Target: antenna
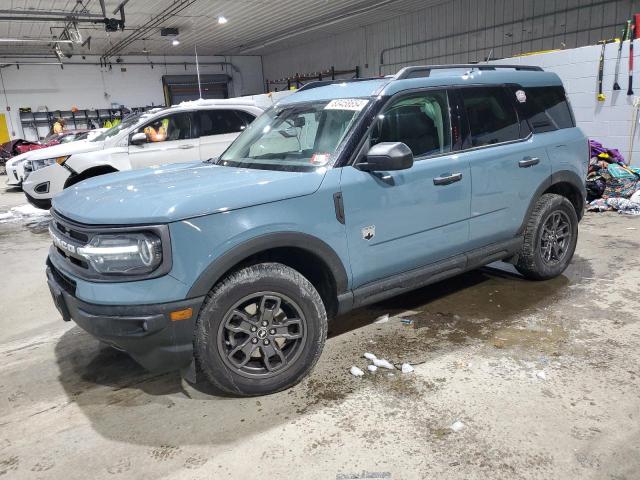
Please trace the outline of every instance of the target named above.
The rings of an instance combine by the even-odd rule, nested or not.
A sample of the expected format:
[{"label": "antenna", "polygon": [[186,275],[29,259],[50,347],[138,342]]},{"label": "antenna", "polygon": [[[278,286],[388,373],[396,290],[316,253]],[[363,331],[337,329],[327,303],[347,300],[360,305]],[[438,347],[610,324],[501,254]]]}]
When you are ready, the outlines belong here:
[{"label": "antenna", "polygon": [[202,99],[202,94],[200,76],[199,66],[197,50],[197,45],[194,46],[195,54],[195,58],[197,74],[198,85],[199,93],[199,98]]}]

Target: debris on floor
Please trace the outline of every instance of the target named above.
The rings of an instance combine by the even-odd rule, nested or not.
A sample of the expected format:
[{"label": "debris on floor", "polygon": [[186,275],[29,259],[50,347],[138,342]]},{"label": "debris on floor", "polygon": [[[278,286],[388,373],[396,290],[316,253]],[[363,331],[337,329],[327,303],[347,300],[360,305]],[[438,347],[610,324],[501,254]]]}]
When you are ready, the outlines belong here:
[{"label": "debris on floor", "polygon": [[377,366],[373,365],[368,365],[367,368],[370,372],[376,372],[378,368]]},{"label": "debris on floor", "polygon": [[369,352],[366,352],[363,354],[364,358],[365,358],[371,361],[373,361],[378,358],[373,354]]},{"label": "debris on floor", "polygon": [[402,374],[403,373],[410,373],[414,371],[414,369],[411,365],[407,363],[403,363],[401,367]]},{"label": "debris on floor", "polygon": [[542,380],[544,380],[546,379],[546,375],[545,371],[541,370],[536,372],[536,377]]},{"label": "debris on floor", "polygon": [[377,324],[385,323],[389,321],[389,317],[388,313],[377,318],[377,319],[373,322]]},{"label": "debris on floor", "polygon": [[640,215],[640,168],[629,165],[617,149],[608,149],[596,141],[590,140],[590,160],[588,174],[586,182],[587,192],[587,198],[589,202],[588,211],[600,212],[613,210],[623,214],[636,216]]},{"label": "debris on floor", "polygon": [[39,209],[29,204],[25,204],[10,208],[9,212],[0,213],[0,223],[37,219],[41,219],[50,215],[48,210]]},{"label": "debris on floor", "polygon": [[457,420],[449,427],[451,431],[455,433],[460,431],[465,427],[464,423],[458,420]]},{"label": "debris on floor", "polygon": [[364,376],[364,372],[359,368],[356,366],[352,366],[350,369],[350,373],[354,376],[359,377]]},{"label": "debris on floor", "polygon": [[383,368],[391,370],[395,370],[395,368],[390,362],[385,359],[381,359],[375,358],[377,359],[372,360],[373,363],[376,367]]}]

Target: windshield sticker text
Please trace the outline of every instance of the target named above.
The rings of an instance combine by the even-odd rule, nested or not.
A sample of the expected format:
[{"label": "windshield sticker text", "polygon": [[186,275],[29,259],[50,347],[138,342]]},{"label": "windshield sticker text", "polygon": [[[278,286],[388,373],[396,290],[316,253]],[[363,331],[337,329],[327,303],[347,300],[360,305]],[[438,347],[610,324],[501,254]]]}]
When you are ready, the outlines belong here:
[{"label": "windshield sticker text", "polygon": [[340,110],[361,111],[367,104],[369,100],[363,99],[338,99],[330,101],[325,107],[324,110]]}]

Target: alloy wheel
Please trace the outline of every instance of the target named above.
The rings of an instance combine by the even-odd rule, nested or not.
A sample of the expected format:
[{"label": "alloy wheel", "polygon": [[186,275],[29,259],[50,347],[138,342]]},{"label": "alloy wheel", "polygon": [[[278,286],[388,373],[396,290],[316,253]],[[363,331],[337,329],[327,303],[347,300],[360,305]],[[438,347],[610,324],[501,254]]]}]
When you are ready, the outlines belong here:
[{"label": "alloy wheel", "polygon": [[218,344],[224,363],[235,372],[244,376],[266,378],[279,374],[296,361],[303,349],[306,335],[306,321],[301,309],[293,300],[286,296],[275,292],[259,292],[245,297],[236,303],[225,315],[218,331]]}]

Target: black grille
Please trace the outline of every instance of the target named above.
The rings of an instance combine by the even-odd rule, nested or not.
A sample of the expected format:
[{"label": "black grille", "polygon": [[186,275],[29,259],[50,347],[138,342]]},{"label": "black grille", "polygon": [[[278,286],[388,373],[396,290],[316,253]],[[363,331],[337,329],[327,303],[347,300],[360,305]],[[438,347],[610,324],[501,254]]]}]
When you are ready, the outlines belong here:
[{"label": "black grille", "polygon": [[57,282],[65,291],[71,295],[75,295],[77,283],[63,274],[52,264],[51,260],[47,260],[47,264],[50,270],[52,275]]},{"label": "black grille", "polygon": [[55,226],[58,231],[64,235],[73,239],[83,242],[88,242],[89,238],[87,234],[80,232],[56,220]]}]

